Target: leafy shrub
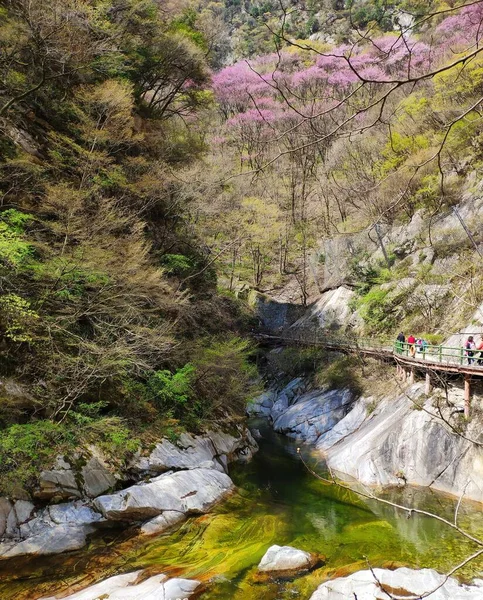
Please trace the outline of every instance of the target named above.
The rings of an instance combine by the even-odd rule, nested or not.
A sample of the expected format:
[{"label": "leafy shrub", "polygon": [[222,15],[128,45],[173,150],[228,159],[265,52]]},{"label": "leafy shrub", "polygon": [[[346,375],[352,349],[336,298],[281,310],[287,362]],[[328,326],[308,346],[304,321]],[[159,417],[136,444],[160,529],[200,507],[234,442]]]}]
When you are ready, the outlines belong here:
[{"label": "leafy shrub", "polygon": [[348,388],[355,397],[362,393],[362,387],[358,372],[358,365],[357,358],[353,357],[342,357],[332,362],[327,366],[321,369],[316,375],[316,384],[326,386],[330,389],[341,389]]},{"label": "leafy shrub", "polygon": [[147,383],[147,389],[149,394],[160,411],[171,416],[181,416],[185,406],[193,392],[192,384],[195,373],[195,367],[189,363],[179,369],[174,374],[167,370],[156,371],[149,379]]},{"label": "leafy shrub", "polygon": [[31,219],[31,215],[24,214],[14,209],[9,209],[0,214],[0,260],[14,267],[19,266],[26,258],[32,254],[32,246],[22,239],[22,234],[24,229],[24,225]]},{"label": "leafy shrub", "polygon": [[164,254],[161,259],[161,264],[169,275],[180,276],[184,276],[193,268],[193,264],[190,258],[184,255],[180,254]]},{"label": "leafy shrub", "polygon": [[15,294],[8,294],[0,297],[0,333],[3,330],[4,337],[15,342],[33,342],[32,328],[39,317],[37,313],[30,309],[30,303],[23,298]]},{"label": "leafy shrub", "polygon": [[370,289],[361,299],[355,299],[353,306],[358,309],[359,313],[365,322],[372,330],[381,331],[386,331],[391,329],[394,324],[394,318],[393,309],[394,311],[393,301],[388,299],[389,290],[384,290],[378,287]]}]

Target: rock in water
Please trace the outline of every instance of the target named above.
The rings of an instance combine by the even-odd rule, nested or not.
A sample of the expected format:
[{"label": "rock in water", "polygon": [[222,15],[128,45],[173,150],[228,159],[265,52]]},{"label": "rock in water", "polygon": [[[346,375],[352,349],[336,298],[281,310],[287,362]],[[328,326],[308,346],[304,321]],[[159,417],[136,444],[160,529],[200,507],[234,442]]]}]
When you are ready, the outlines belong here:
[{"label": "rock in water", "polygon": [[[108,600],[177,600],[188,598],[201,586],[200,581],[175,578],[171,579],[164,575],[156,575],[136,584],[143,572],[142,570],[127,574],[115,576],[75,594],[63,598],[63,600],[96,600],[100,598]],[[62,596],[56,596],[42,599],[45,600],[59,600]]]},{"label": "rock in water", "polygon": [[[387,600],[390,594],[400,597],[418,597],[431,591],[436,590],[427,597],[431,600],[483,600],[483,585],[460,585],[455,579],[446,577],[430,569],[414,570],[402,567],[394,571],[375,568],[373,573],[369,570],[357,572],[347,577],[335,579],[321,584],[309,600],[344,600],[357,597],[358,600]],[[388,593],[384,592],[379,586],[376,579],[384,586]]]},{"label": "rock in water", "polygon": [[294,575],[300,572],[307,571],[314,567],[318,561],[318,557],[302,550],[289,546],[282,546],[274,545],[270,547],[262,558],[258,566],[258,570],[263,573],[277,575]]},{"label": "rock in water", "polygon": [[114,494],[101,496],[94,501],[94,506],[109,520],[140,521],[155,517],[166,511],[174,511],[185,514],[199,514],[207,512],[213,505],[227,495],[234,487],[233,483],[227,475],[213,469],[200,468],[164,474],[152,480],[148,483],[133,486]]}]

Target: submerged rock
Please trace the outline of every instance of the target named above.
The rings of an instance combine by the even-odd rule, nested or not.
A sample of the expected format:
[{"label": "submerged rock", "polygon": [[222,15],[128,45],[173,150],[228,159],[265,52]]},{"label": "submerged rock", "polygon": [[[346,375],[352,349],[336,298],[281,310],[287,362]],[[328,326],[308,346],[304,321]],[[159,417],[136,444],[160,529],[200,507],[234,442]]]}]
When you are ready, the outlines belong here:
[{"label": "submerged rock", "polygon": [[234,488],[234,484],[226,474],[213,469],[200,468],[170,473],[166,473],[152,480],[148,483],[136,485],[110,495],[99,496],[94,502],[94,506],[109,520],[141,521],[157,516],[166,511],[176,511],[185,515],[205,513],[215,504],[222,499]]},{"label": "submerged rock", "polygon": [[[319,586],[315,593],[311,596],[310,600],[345,600],[351,598],[357,598],[357,600],[387,600],[390,594],[399,597],[419,597],[431,591],[436,590],[428,597],[432,600],[481,600],[483,596],[483,585],[460,585],[455,579],[444,576],[431,569],[414,570],[407,568],[402,568],[392,571],[377,568],[372,571],[368,570],[357,572],[349,576],[328,581]],[[379,581],[388,593],[380,588]]]},{"label": "submerged rock", "polygon": [[138,583],[144,571],[137,571],[129,574],[115,576],[92,586],[87,589],[65,597],[61,595],[42,599],[41,600],[78,600],[94,600],[101,598],[112,600],[179,600],[191,597],[201,586],[200,581],[176,578],[171,579],[162,574],[151,577]]},{"label": "submerged rock", "polygon": [[318,561],[318,557],[302,550],[289,546],[282,546],[274,545],[270,547],[262,558],[258,566],[259,571],[266,574],[281,575],[294,575],[301,572],[308,571],[316,565]]},{"label": "submerged rock", "polygon": [[185,520],[186,517],[184,513],[173,511],[164,511],[162,514],[144,523],[141,527],[141,533],[148,535],[158,534],[167,530]]}]

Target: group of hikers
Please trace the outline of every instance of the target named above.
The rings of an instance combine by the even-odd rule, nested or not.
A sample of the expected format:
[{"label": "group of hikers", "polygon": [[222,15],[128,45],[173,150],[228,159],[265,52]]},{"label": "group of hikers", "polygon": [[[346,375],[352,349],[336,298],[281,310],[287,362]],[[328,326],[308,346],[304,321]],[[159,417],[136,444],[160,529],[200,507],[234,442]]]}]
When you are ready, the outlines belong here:
[{"label": "group of hikers", "polygon": [[411,334],[406,338],[403,332],[400,332],[397,337],[396,342],[396,349],[398,353],[403,353],[404,344],[407,343],[408,345],[409,353],[413,358],[416,354],[416,352],[424,353],[429,345],[426,339],[420,338],[416,338]]},{"label": "group of hikers", "polygon": [[[400,332],[397,337],[396,342],[396,351],[401,354],[406,344],[408,345],[408,352],[411,357],[415,357],[416,353],[425,353],[429,345],[429,343],[423,338],[416,338],[411,334],[406,338],[403,332]],[[463,346],[467,360],[469,365],[476,363],[479,365],[483,365],[483,335],[478,346],[476,344],[473,336],[469,335]]]}]

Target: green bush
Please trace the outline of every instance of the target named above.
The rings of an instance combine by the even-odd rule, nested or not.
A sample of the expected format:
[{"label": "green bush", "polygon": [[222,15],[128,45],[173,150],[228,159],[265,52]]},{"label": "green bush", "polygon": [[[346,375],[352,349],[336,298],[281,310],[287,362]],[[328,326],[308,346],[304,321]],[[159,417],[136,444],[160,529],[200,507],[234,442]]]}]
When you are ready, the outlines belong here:
[{"label": "green bush", "polygon": [[167,415],[177,417],[182,415],[186,405],[193,393],[192,384],[195,374],[195,367],[189,363],[172,374],[169,370],[156,371],[148,380],[147,385],[148,392],[158,409]]},{"label": "green bush", "polygon": [[348,388],[354,396],[358,396],[362,394],[362,387],[358,372],[358,363],[356,357],[342,357],[331,363],[316,373],[316,384],[326,386],[330,389],[343,389]]},{"label": "green bush", "polygon": [[389,290],[384,290],[378,287],[374,287],[361,298],[355,301],[359,313],[371,330],[382,332],[391,330],[395,324],[394,311],[394,306],[393,301],[388,299]]}]

